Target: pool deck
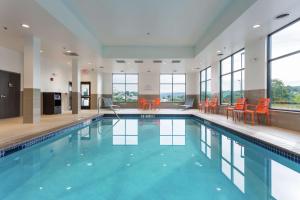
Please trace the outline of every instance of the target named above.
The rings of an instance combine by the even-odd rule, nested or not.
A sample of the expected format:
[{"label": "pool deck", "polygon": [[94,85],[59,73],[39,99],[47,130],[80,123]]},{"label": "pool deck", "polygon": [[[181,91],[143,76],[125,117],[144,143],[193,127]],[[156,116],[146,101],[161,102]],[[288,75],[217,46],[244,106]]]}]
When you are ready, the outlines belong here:
[{"label": "pool deck", "polygon": [[[174,114],[178,115],[183,114],[191,114],[202,118],[228,128],[247,135],[273,144],[277,146],[300,155],[300,132],[283,129],[271,126],[255,125],[254,126],[246,124],[242,122],[235,122],[230,119],[227,120],[225,116],[213,114],[205,114],[193,109],[189,110],[171,109],[149,110],[127,109],[121,109],[117,110],[117,114]],[[42,116],[40,124],[22,124],[22,117],[0,120],[0,149],[31,139],[49,132],[57,130],[65,126],[78,123],[80,121],[84,121],[97,115],[97,110],[83,110],[77,115],[73,115],[69,112],[59,115]],[[108,110],[101,110],[99,114],[113,114],[113,112]]]}]

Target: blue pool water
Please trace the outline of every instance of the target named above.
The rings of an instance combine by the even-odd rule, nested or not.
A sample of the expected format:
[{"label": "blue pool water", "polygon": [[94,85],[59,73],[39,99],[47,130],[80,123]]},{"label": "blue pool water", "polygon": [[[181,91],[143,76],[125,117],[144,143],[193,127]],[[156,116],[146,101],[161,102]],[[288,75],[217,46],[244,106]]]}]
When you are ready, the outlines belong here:
[{"label": "blue pool water", "polygon": [[65,136],[47,141],[0,159],[0,199],[19,200],[33,200],[64,199],[73,200],[82,199],[86,200],[119,199],[155,200],[164,199],[168,200],[179,199],[218,199],[222,200],[255,199],[276,199],[289,200],[300,199],[300,165],[293,162],[255,145],[219,128],[207,126],[192,118],[142,119],[132,118],[117,120],[108,118],[91,124],[82,129],[71,132]]}]

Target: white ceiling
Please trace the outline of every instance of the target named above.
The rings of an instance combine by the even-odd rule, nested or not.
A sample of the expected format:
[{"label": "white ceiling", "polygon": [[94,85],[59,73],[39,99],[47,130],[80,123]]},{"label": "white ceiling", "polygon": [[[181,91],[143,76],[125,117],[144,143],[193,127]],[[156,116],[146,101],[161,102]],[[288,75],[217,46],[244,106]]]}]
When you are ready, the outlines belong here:
[{"label": "white ceiling", "polygon": [[[67,65],[71,58],[67,56],[63,55],[64,47],[68,50],[76,51],[79,54],[82,65],[86,65],[86,63],[91,62],[96,63],[100,54],[93,49],[82,40],[77,37],[67,28],[59,22],[41,7],[33,0],[0,0],[0,45],[5,47],[14,49],[23,53],[23,38],[27,35],[35,35],[41,39],[41,47],[43,51],[42,56],[45,56],[56,61],[56,63]],[[25,29],[20,26],[23,23],[30,25],[30,29]],[[2,29],[5,26],[7,30]]]},{"label": "white ceiling", "polygon": [[[194,46],[197,41],[206,31],[215,20],[221,17],[224,11],[227,7],[232,6],[233,0],[83,0],[62,0],[78,18],[98,39],[103,45],[115,45],[122,46],[126,45],[147,46]],[[150,35],[146,35],[149,31]]]}]

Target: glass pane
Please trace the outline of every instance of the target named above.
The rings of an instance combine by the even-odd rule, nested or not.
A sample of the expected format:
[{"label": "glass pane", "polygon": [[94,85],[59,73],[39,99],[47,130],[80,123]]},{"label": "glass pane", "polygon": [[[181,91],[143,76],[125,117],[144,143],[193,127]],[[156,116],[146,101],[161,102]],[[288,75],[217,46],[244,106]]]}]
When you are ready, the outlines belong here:
[{"label": "glass pane", "polygon": [[207,81],[207,95],[206,93],[207,97],[205,98],[211,98],[212,95],[211,90],[211,81],[209,81],[211,80]]},{"label": "glass pane", "polygon": [[168,74],[162,74],[164,75],[160,75],[160,83],[172,83],[172,75]]},{"label": "glass pane", "polygon": [[126,83],[138,83],[138,75],[136,74],[127,74],[126,77]]},{"label": "glass pane", "polygon": [[300,75],[299,77],[300,71],[300,53],[294,55],[277,60],[271,62],[271,68],[272,68],[271,72],[272,84],[271,90],[272,108],[292,110],[300,110]]},{"label": "glass pane", "polygon": [[88,107],[90,105],[89,100],[89,98],[81,98],[81,106]]},{"label": "glass pane", "polygon": [[113,83],[125,83],[125,74],[113,74]]},{"label": "glass pane", "polygon": [[179,119],[177,120],[173,120],[173,135],[185,135],[185,120]]},{"label": "glass pane", "polygon": [[206,86],[206,82],[201,82],[201,91],[200,95],[201,101],[204,101],[205,100]]},{"label": "glass pane", "polygon": [[161,84],[160,87],[160,98],[162,102],[171,102],[172,100],[172,84]]},{"label": "glass pane", "polygon": [[200,81],[202,82],[206,80],[206,70],[202,70],[204,71],[201,71],[201,75],[199,76],[201,76],[201,80]]},{"label": "glass pane", "polygon": [[300,50],[300,21],[297,22],[278,32],[272,35],[270,39],[271,39],[271,58],[275,58],[293,52]]},{"label": "glass pane", "polygon": [[221,102],[224,103],[231,103],[231,74],[227,74],[229,75],[222,76],[221,82],[222,86],[220,87],[222,87],[222,91],[221,95],[222,97]]},{"label": "glass pane", "polygon": [[113,84],[113,101],[116,102],[125,102],[125,84]]},{"label": "glass pane", "polygon": [[177,75],[173,75],[173,83],[185,83],[185,74],[179,74]]},{"label": "glass pane", "polygon": [[185,100],[185,84],[174,84],[173,87],[173,101],[176,102],[184,102]]},{"label": "glass pane", "polygon": [[243,68],[244,64],[243,61],[244,63],[244,57],[243,59],[244,55],[244,50],[239,52],[238,51],[235,55],[234,53],[233,60],[234,58],[233,65],[233,70],[235,71]]},{"label": "glass pane", "polygon": [[222,61],[221,62],[221,70],[222,74],[230,73],[231,71],[231,57],[228,57],[228,58]]},{"label": "glass pane", "polygon": [[136,102],[138,98],[138,85],[136,84],[127,84],[126,87],[126,102]]},{"label": "glass pane", "polygon": [[237,102],[236,101],[237,98],[241,98],[242,96],[242,71],[238,71],[233,74],[233,102]]},{"label": "glass pane", "polygon": [[91,85],[82,83],[81,86],[81,95],[84,96],[89,96],[90,95],[89,86]]},{"label": "glass pane", "polygon": [[165,119],[161,119],[163,120],[160,120],[160,135],[173,135],[172,126],[172,120]]},{"label": "glass pane", "polygon": [[207,80],[210,80],[211,78],[211,67],[207,68]]}]

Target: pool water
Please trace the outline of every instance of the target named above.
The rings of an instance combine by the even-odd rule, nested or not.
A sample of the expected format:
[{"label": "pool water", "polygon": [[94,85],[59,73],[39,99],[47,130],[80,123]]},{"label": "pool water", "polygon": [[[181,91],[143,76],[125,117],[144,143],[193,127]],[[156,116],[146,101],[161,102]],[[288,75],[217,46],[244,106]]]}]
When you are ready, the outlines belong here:
[{"label": "pool water", "polygon": [[119,199],[157,200],[162,199],[170,200],[177,199],[208,199],[232,200],[245,199],[273,199],[292,200],[300,198],[300,165],[277,155],[238,137],[231,133],[219,128],[207,126],[192,118],[166,118],[144,119],[130,118],[119,120],[108,118],[93,123],[85,128],[71,132],[65,136],[47,141],[0,159],[0,199],[21,200],[45,200],[52,199],[59,200],[64,199],[73,200],[82,199],[86,200]]}]

